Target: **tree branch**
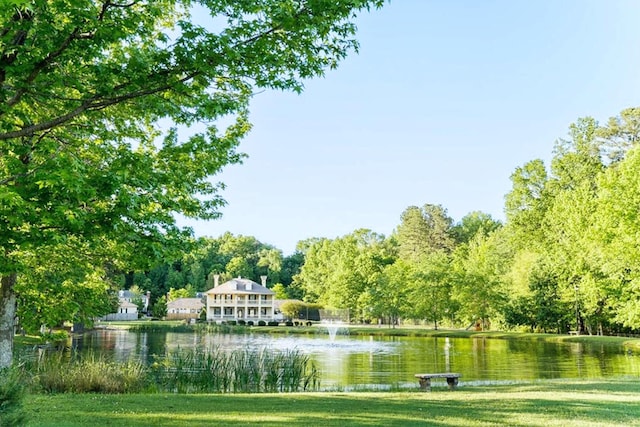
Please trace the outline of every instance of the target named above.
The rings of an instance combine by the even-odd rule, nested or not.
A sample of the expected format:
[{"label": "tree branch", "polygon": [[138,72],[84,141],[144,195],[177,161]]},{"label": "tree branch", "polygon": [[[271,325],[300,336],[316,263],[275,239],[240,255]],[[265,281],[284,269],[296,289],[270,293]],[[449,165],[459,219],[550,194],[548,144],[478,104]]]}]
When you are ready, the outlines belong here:
[{"label": "tree branch", "polygon": [[[12,52],[3,54],[0,58],[0,85],[6,80],[6,68],[16,60],[17,56],[17,51],[15,48]],[[34,15],[28,10],[23,11],[18,9],[12,18],[13,22],[28,21],[32,21]],[[12,40],[10,47],[23,46],[26,40],[27,32],[26,30],[18,30]],[[7,27],[0,32],[0,36],[6,35],[10,30]]]},{"label": "tree branch", "polygon": [[[86,112],[94,110],[100,110],[116,104],[166,91],[172,89],[174,84],[186,82],[199,74],[198,72],[194,72],[179,79],[172,84],[166,84],[153,88],[139,90],[109,98],[97,95],[86,100],[79,106],[67,113],[45,122],[27,126],[17,131],[7,132],[0,134],[0,140],[6,140],[16,138],[31,136],[38,132],[51,129],[55,127],[70,121],[74,118]],[[116,90],[126,88],[126,85],[121,85],[113,89]]]}]

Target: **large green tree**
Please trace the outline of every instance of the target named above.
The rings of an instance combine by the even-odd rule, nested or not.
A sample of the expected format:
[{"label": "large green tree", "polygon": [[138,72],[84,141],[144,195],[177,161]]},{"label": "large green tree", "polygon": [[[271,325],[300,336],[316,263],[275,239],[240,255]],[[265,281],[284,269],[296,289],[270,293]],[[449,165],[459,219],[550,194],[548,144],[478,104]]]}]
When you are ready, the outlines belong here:
[{"label": "large green tree", "polygon": [[384,236],[365,229],[359,229],[350,234],[333,240],[323,239],[312,244],[306,253],[305,263],[302,267],[300,273],[294,277],[294,285],[304,291],[306,300],[319,303],[328,308],[339,308],[350,309],[352,318],[363,318],[370,308],[369,299],[362,297],[378,284],[378,279],[385,266],[392,263],[395,259],[395,251]]},{"label": "large green tree", "polygon": [[453,220],[447,215],[447,210],[440,205],[426,204],[421,208],[414,206],[409,207],[401,214],[401,223],[397,228],[395,234],[398,244],[399,252],[399,257],[405,260],[417,260],[426,254],[440,250],[451,251],[454,246],[454,241],[451,228]]},{"label": "large green tree", "polygon": [[[103,237],[128,243],[139,261],[162,254],[167,240],[180,239],[189,234],[177,226],[173,214],[209,219],[218,217],[220,185],[210,180],[225,165],[242,160],[235,148],[249,129],[247,114],[250,97],[261,88],[301,91],[303,79],[321,75],[357,46],[352,18],[359,9],[382,5],[383,0],[275,0],[253,1],[225,0],[65,0],[41,1],[16,1],[17,6],[0,8],[0,338],[0,367],[11,365],[16,280],[23,266],[21,252],[58,244],[72,235],[90,241]],[[202,126],[189,132],[178,131],[196,124]],[[218,123],[231,123],[219,129]]]}]

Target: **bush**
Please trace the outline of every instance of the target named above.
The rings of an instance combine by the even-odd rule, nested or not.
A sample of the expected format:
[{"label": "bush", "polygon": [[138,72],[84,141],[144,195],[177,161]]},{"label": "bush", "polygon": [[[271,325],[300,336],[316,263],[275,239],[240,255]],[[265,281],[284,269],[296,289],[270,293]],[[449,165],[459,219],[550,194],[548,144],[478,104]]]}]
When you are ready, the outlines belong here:
[{"label": "bush", "polygon": [[279,322],[275,321],[270,321],[266,323],[268,324],[266,325],[271,326],[279,326]]},{"label": "bush", "polygon": [[226,323],[229,325],[233,326],[237,324],[238,323],[234,320],[228,320]]},{"label": "bush", "polygon": [[246,325],[246,321],[244,320],[238,320],[237,323],[239,325],[244,326]]},{"label": "bush", "polygon": [[[290,327],[294,326],[294,322],[290,321],[286,321],[285,324],[285,325]],[[296,327],[297,325],[298,321],[297,323],[296,321]]]},{"label": "bush", "polygon": [[0,370],[0,426],[15,426],[24,425],[26,420],[26,413],[23,407],[24,388],[16,372],[8,369]]},{"label": "bush", "polygon": [[258,322],[258,326],[266,326],[266,322],[262,320],[259,320]]},{"label": "bush", "polygon": [[254,322],[250,320],[250,321],[247,322],[247,325],[250,326],[254,326]]}]

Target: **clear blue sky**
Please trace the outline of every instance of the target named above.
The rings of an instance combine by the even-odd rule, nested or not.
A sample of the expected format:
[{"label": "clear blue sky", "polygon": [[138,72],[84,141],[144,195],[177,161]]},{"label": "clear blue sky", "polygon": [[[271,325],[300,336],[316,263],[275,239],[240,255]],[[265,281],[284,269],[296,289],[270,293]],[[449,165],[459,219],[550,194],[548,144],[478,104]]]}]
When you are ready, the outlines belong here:
[{"label": "clear blue sky", "polygon": [[401,213],[410,205],[441,204],[455,222],[476,209],[503,220],[504,195],[510,190],[510,174],[519,166],[537,157],[549,161],[555,140],[567,135],[568,125],[580,117],[591,116],[602,122],[626,108],[640,105],[640,0],[543,0],[529,1],[487,0],[393,0],[382,9],[362,14],[357,21],[360,50],[323,78],[307,82],[302,95],[268,91],[255,97],[251,109],[252,131],[239,148],[250,156],[243,164],[229,167],[216,178],[228,185],[222,195],[228,202],[219,221],[188,223],[198,236],[216,237],[226,232],[252,236],[291,255],[298,241],[312,237],[336,238],[363,227],[388,236],[398,226]]}]

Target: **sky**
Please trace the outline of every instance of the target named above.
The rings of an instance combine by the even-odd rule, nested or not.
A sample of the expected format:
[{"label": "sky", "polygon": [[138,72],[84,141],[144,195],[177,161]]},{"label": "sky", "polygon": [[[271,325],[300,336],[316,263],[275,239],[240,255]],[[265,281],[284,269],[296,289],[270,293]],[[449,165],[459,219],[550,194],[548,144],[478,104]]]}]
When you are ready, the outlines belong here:
[{"label": "sky", "polygon": [[226,232],[254,237],[283,251],[285,256],[294,252],[297,242],[316,236],[333,239],[363,228],[388,236],[399,225],[402,212],[409,206],[442,205],[455,223],[472,211],[486,212],[496,219],[504,220],[504,197],[511,188],[510,174],[528,161],[539,158],[549,164],[555,141],[566,136],[569,125],[581,117],[591,116],[602,123],[626,108],[640,106],[640,2],[635,0],[549,0],[523,1],[495,0],[391,0],[381,9],[364,12],[356,19],[360,48],[322,78],[306,81],[302,94],[268,91],[256,95],[251,104],[252,130],[238,148],[249,156],[242,164],[229,166],[213,180],[224,182],[222,218],[214,221],[183,221],[199,236],[217,237]]}]

